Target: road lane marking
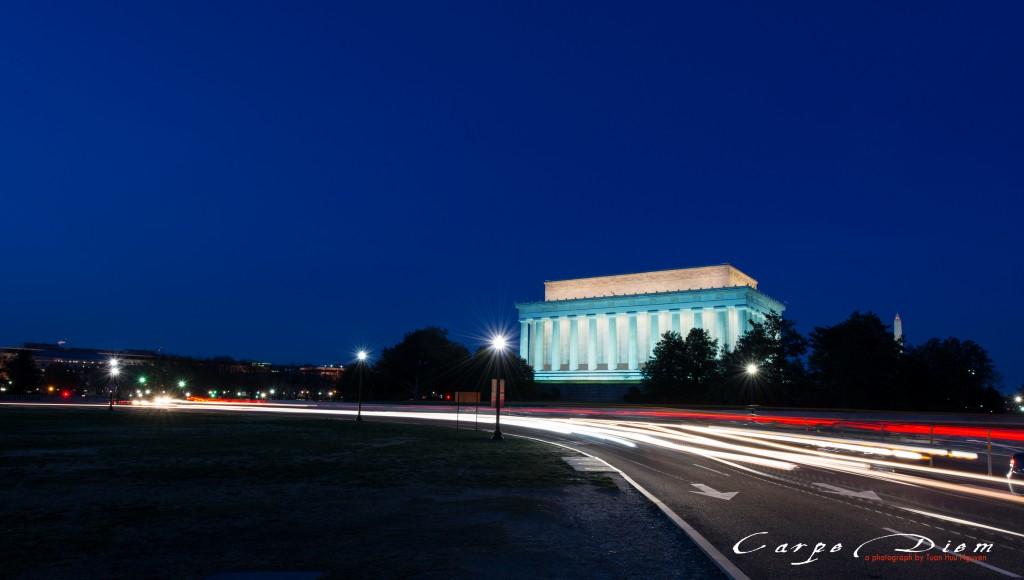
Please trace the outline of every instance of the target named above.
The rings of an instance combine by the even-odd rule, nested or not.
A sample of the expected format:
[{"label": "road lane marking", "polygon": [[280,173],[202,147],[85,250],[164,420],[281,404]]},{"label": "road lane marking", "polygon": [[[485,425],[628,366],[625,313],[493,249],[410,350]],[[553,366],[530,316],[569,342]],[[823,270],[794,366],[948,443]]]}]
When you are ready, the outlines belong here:
[{"label": "road lane marking", "polygon": [[815,482],[814,485],[825,488],[826,493],[833,493],[853,497],[881,501],[881,498],[874,492],[870,490],[859,492],[828,484],[819,482]]},{"label": "road lane marking", "polygon": [[728,500],[732,499],[739,492],[720,492],[706,485],[694,483],[692,485],[702,491],[691,491],[691,493],[695,493],[719,499]]},{"label": "road lane marking", "polygon": [[721,458],[709,456],[708,459],[714,460],[730,466],[734,468],[739,469],[753,473],[761,476],[770,478],[775,479],[781,479],[777,477],[766,473],[764,473],[756,470]]},{"label": "road lane marking", "polygon": [[[980,561],[965,557],[958,553],[942,551],[946,554],[952,554],[968,562],[979,565],[1010,577],[1015,578],[1021,578],[1023,577],[1017,574]],[[899,532],[891,528],[882,528],[883,530],[898,534],[903,534]]]},{"label": "road lane marking", "polygon": [[705,466],[698,464],[693,464],[693,465],[719,474],[724,476],[729,477],[729,475],[724,473]]}]

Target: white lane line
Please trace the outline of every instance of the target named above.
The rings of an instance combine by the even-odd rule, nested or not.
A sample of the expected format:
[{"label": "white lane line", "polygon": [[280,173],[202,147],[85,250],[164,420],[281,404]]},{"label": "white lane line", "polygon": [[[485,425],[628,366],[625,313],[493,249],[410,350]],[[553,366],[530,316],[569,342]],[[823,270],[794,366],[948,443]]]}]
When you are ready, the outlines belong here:
[{"label": "white lane line", "polygon": [[[952,554],[966,561],[992,570],[1012,578],[1021,578],[1023,577],[1017,574],[980,561],[965,557],[959,553],[942,551],[946,554]],[[883,530],[897,534],[901,534],[903,533],[891,528],[883,528]]]},{"label": "white lane line", "polygon": [[778,477],[752,469],[747,467],[718,457],[708,456],[707,459],[714,460],[730,466],[734,468],[739,469],[753,473],[761,476],[766,477],[773,479],[779,479]]},{"label": "white lane line", "polygon": [[729,475],[725,473],[716,470],[699,464],[693,464],[693,465],[719,474],[724,476],[729,477]]},{"label": "white lane line", "polygon": [[943,515],[899,506],[895,506],[903,510],[947,521],[971,526],[995,531],[1006,534],[1024,538],[1024,534],[1019,533],[1007,530],[970,521]]},{"label": "white lane line", "polygon": [[[749,580],[751,579],[729,560],[695,529],[686,522],[659,499],[644,488],[625,473],[618,469],[619,474],[631,485],[639,491],[660,509],[674,523],[713,561],[726,576],[733,580]],[[594,456],[564,444],[527,436],[506,434],[508,436],[519,437],[559,446],[596,459],[601,459]]]}]

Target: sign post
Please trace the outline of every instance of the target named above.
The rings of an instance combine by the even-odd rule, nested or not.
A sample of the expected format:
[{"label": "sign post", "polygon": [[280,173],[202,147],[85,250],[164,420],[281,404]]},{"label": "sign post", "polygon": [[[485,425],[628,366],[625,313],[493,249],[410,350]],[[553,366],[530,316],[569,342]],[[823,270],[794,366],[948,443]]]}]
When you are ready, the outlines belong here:
[{"label": "sign post", "polygon": [[495,408],[495,412],[496,424],[492,439],[498,441],[503,441],[503,437],[500,430],[500,411],[505,395],[505,383],[504,379],[492,379],[492,404]]}]

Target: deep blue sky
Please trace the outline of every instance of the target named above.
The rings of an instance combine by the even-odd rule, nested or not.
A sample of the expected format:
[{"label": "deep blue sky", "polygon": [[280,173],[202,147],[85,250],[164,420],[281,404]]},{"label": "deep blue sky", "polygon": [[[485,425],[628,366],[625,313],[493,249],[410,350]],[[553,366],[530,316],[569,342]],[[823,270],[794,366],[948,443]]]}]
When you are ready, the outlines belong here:
[{"label": "deep blue sky", "polygon": [[888,322],[899,311],[910,343],[952,335],[987,347],[1010,388],[1024,383],[1020,196],[1024,190],[1024,6],[1020,2],[788,3],[784,6],[730,2],[599,5],[595,2],[337,3],[262,2],[51,2],[28,0],[0,4],[0,305],[0,345],[68,338],[72,347],[151,348],[188,355],[347,364],[360,344],[378,351],[425,325],[443,326],[472,348],[495,322],[515,326],[514,301],[540,300],[545,280],[730,263],[758,279],[764,292],[787,303],[801,330],[842,322],[853,310],[873,310]]}]

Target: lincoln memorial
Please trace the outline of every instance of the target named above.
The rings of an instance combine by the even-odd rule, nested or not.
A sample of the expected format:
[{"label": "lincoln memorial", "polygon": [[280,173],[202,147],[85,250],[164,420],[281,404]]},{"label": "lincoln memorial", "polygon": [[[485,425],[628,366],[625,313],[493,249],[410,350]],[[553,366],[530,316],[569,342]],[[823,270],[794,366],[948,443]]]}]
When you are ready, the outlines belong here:
[{"label": "lincoln memorial", "polygon": [[716,266],[546,282],[544,301],[517,303],[520,325],[520,355],[535,369],[535,378],[539,383],[557,386],[563,398],[582,400],[620,400],[631,385],[640,385],[640,371],[652,355],[662,333],[672,331],[685,336],[693,328],[703,328],[726,349],[734,348],[737,339],[749,329],[752,321],[761,322],[770,311],[783,312],[784,305],[758,291],[756,280],[728,264]]}]

